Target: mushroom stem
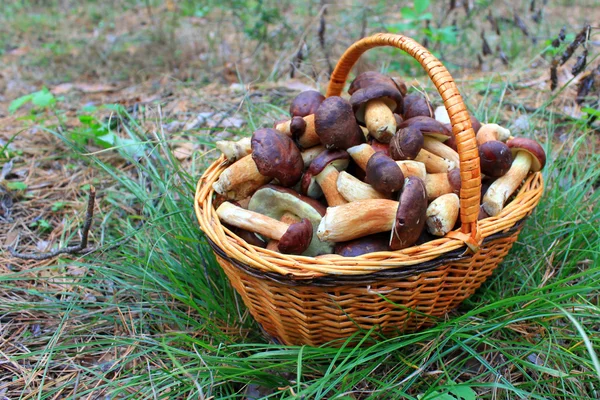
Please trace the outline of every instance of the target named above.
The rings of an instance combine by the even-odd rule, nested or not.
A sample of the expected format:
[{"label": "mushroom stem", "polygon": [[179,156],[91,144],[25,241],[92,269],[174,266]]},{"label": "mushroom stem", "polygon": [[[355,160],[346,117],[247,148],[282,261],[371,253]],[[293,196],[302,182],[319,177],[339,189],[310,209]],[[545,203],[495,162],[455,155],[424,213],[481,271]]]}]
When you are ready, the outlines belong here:
[{"label": "mushroom stem", "polygon": [[516,156],[509,171],[503,176],[494,181],[487,191],[483,199],[482,205],[485,211],[491,216],[496,216],[501,212],[507,199],[520,185],[530,170],[532,163],[532,156],[528,153],[524,151],[519,151]]},{"label": "mushroom stem", "polygon": [[396,161],[396,162],[402,171],[404,177],[406,178],[410,176],[414,176],[418,177],[422,180],[426,180],[426,168],[424,163],[412,160],[405,160],[401,161]]},{"label": "mushroom stem", "polygon": [[460,190],[460,172],[458,169],[454,169],[446,173],[439,173],[427,174],[424,180],[427,194],[429,202],[443,195],[450,193],[454,193],[458,194]]},{"label": "mushroom stem", "polygon": [[[297,142],[302,148],[309,148],[315,146],[321,142],[319,137],[316,132],[315,127],[315,117],[313,113],[302,118],[306,125],[303,132],[298,135]],[[275,127],[278,131],[288,136],[292,137],[291,126],[292,119],[289,120],[278,124]]]},{"label": "mushroom stem", "polygon": [[251,153],[251,137],[246,137],[236,141],[229,141],[225,140],[216,142],[216,147],[225,155],[226,159],[230,162],[234,162]]},{"label": "mushroom stem", "polygon": [[222,172],[217,181],[213,183],[213,189],[218,193],[225,196],[228,199],[235,200],[239,200],[249,196],[253,193],[260,187],[270,182],[272,178],[264,176],[260,174],[254,161],[250,153],[234,163]]},{"label": "mushroom stem", "polygon": [[424,149],[422,149],[418,154],[414,161],[416,161],[424,163],[426,168],[427,173],[436,173],[447,172],[457,166],[451,161],[436,155]]},{"label": "mushroom stem", "polygon": [[399,203],[393,200],[379,199],[370,199],[349,203],[335,207],[329,207],[325,215],[321,221],[317,230],[317,235],[320,240],[325,241],[341,242],[354,239],[376,233],[390,231],[394,224]]},{"label": "mushroom stem", "polygon": [[228,202],[224,202],[216,211],[218,216],[221,221],[233,226],[257,233],[271,239],[278,240],[286,233],[290,225],[258,213],[240,208]]},{"label": "mushroom stem", "polygon": [[330,207],[333,207],[347,203],[346,199],[340,194],[337,188],[337,182],[339,174],[338,170],[332,165],[327,165],[319,174],[315,176],[315,179],[321,188],[325,196],[327,203]]},{"label": "mushroom stem", "polygon": [[345,171],[341,171],[337,179],[337,191],[349,202],[371,199],[384,199],[389,198],[384,194],[379,192],[370,185],[361,181]]},{"label": "mushroom stem", "polygon": [[459,197],[453,193],[449,193],[441,196],[431,202],[427,209],[426,214],[427,217],[426,222],[429,232],[436,236],[444,236],[453,229],[458,218],[460,203]]},{"label": "mushroom stem", "polygon": [[356,164],[364,171],[366,171],[366,167],[369,160],[374,153],[375,155],[375,151],[371,145],[364,143],[359,145],[348,148],[347,151],[353,159]]},{"label": "mushroom stem", "polygon": [[370,134],[380,141],[388,144],[389,142],[396,131],[396,121],[392,111],[391,111],[389,106],[382,100],[378,99],[373,99],[366,104],[365,111],[365,117],[364,117],[367,128]]},{"label": "mushroom stem", "polygon": [[452,162],[457,166],[460,162],[458,153],[454,150],[438,140],[428,136],[425,136],[424,139],[423,149]]}]

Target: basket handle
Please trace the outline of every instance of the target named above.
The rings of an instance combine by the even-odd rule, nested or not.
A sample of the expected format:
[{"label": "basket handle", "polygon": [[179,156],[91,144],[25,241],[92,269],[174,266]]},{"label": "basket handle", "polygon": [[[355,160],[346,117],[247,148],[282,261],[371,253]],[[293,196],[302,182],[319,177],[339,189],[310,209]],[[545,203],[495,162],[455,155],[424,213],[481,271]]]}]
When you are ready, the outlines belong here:
[{"label": "basket handle", "polygon": [[452,77],[443,64],[424,47],[412,39],[399,34],[380,33],[362,39],[356,42],[347,49],[338,62],[331,76],[326,96],[339,96],[344,87],[351,69],[359,58],[365,51],[375,47],[392,46],[404,51],[418,61],[428,74],[442,98],[450,119],[457,146],[460,163],[461,188],[460,194],[461,232],[451,232],[446,236],[461,240],[474,252],[478,251],[482,240],[478,227],[478,218],[480,203],[481,177],[479,155],[476,141],[469,114]]}]

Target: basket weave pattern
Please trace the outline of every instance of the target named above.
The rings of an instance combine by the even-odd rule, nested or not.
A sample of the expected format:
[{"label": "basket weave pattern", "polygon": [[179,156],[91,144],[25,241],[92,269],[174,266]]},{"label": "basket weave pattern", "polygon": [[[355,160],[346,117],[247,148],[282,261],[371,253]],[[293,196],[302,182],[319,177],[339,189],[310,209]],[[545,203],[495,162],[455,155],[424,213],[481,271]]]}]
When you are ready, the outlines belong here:
[{"label": "basket weave pattern", "polygon": [[386,336],[414,330],[431,324],[457,306],[480,286],[504,258],[517,238],[524,220],[534,209],[542,195],[543,183],[541,173],[530,174],[514,197],[499,215],[478,221],[481,184],[478,153],[469,115],[454,82],[445,67],[421,45],[402,35],[378,34],[355,43],[342,56],[333,73],[326,95],[340,95],[350,70],[362,53],[371,48],[381,46],[393,46],[406,51],[423,65],[441,95],[451,120],[460,158],[461,180],[461,229],[450,233],[446,237],[398,251],[372,253],[352,258],[330,255],[315,257],[293,256],[251,246],[221,225],[212,202],[212,185],[227,166],[223,156],[210,166],[198,182],[195,201],[195,210],[200,225],[217,256],[218,261],[253,316],[267,333],[285,344],[319,345],[332,340],[346,338],[358,330],[375,328]]}]

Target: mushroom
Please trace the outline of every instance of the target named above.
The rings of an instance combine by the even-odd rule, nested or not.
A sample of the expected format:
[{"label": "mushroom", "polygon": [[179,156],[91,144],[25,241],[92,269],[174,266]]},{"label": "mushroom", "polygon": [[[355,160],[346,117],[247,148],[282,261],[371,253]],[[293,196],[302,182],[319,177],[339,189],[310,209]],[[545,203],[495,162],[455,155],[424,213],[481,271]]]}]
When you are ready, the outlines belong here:
[{"label": "mushroom", "polygon": [[315,90],[307,90],[300,93],[295,97],[291,103],[290,108],[290,113],[291,117],[305,117],[315,113],[318,107],[325,98],[321,93]]},{"label": "mushroom", "polygon": [[333,247],[332,243],[322,242],[316,237],[316,230],[326,210],[322,204],[315,200],[302,195],[290,189],[274,185],[266,185],[255,192],[250,201],[248,208],[249,210],[269,217],[279,222],[285,214],[296,216],[299,220],[305,218],[311,222],[313,230],[313,237],[308,247],[302,254],[306,256],[313,256],[332,253]]},{"label": "mushroom", "polygon": [[338,96],[331,96],[323,101],[315,113],[315,126],[316,132],[322,142],[328,149],[332,148],[345,150],[349,148],[365,142],[365,138],[361,130],[354,117],[351,105],[345,100]]},{"label": "mushroom", "polygon": [[212,184],[214,191],[224,196],[228,199],[237,200],[242,199],[249,196],[253,193],[260,187],[270,182],[272,178],[263,175],[259,172],[251,154],[243,157],[231,165],[221,173],[217,181]]},{"label": "mushroom", "polygon": [[315,115],[311,114],[304,117],[295,116],[288,120],[276,122],[274,127],[280,132],[292,138],[299,147],[303,149],[309,148],[317,145],[320,143],[320,139],[315,130]]},{"label": "mushroom", "polygon": [[304,167],[303,160],[299,149],[289,137],[279,134],[275,129],[263,128],[254,132],[251,142],[252,146],[252,157],[261,175],[270,177],[278,180],[281,185],[287,187],[292,186],[300,180]]},{"label": "mushroom", "polygon": [[390,194],[401,189],[404,183],[404,176],[400,168],[393,159],[380,152],[375,152],[370,158],[366,167],[366,178],[368,183],[376,190],[385,194]]},{"label": "mushroom", "polygon": [[374,148],[368,144],[364,143],[359,145],[351,147],[347,149],[348,154],[350,155],[358,167],[364,171],[366,171],[367,164],[372,155],[376,152]]},{"label": "mushroom", "polygon": [[394,250],[411,246],[418,238],[425,224],[425,214],[427,203],[424,184],[418,177],[408,177],[405,182],[399,202],[385,199],[372,199],[353,202],[335,207],[329,207],[317,230],[317,236],[323,241],[342,242],[381,232],[392,231],[390,247]]},{"label": "mushroom", "polygon": [[382,82],[358,89],[352,95],[350,99],[350,103],[358,121],[365,124],[370,134],[381,142],[388,143],[396,131],[396,120],[394,116],[394,112],[399,112],[403,106],[403,97],[395,84],[391,80],[387,82]]},{"label": "mushroom", "polygon": [[508,172],[503,176],[494,181],[485,194],[482,205],[485,211],[491,216],[497,216],[502,210],[506,201],[519,186],[530,171],[535,172],[539,171],[544,167],[546,159],[545,153],[543,149],[536,141],[525,138],[516,138],[508,141],[507,144],[513,154],[514,160]]},{"label": "mushroom", "polygon": [[427,173],[435,173],[446,172],[457,167],[454,162],[451,161],[434,154],[424,149],[422,149],[415,158],[414,160],[422,163],[425,165]]},{"label": "mushroom", "polygon": [[279,241],[278,249],[283,253],[292,254],[302,254],[308,247],[311,242],[313,234],[313,230],[311,222],[305,218],[300,222],[291,225],[252,211],[246,210],[231,203],[225,202],[219,206],[216,212],[221,221],[230,225],[252,232],[258,233],[266,237]]},{"label": "mushroom", "polygon": [[348,90],[348,94],[352,95],[358,90],[367,87],[380,84],[387,85],[392,84],[396,86],[403,96],[406,94],[406,85],[402,80],[388,77],[388,76],[375,71],[367,71],[358,75],[351,83]]},{"label": "mushroom", "polygon": [[434,112],[431,104],[426,97],[419,93],[412,93],[404,97],[404,108],[402,116],[403,116],[404,120],[419,116],[424,116],[428,117],[433,118]]},{"label": "mushroom", "polygon": [[324,146],[320,145],[318,145],[305,150],[301,152],[302,159],[303,159],[304,167],[305,171],[309,167],[313,160],[321,153],[325,150]]},{"label": "mushroom", "polygon": [[450,193],[460,194],[461,184],[460,170],[456,168],[447,172],[441,173],[427,174],[424,181],[429,202],[443,195]]},{"label": "mushroom", "polygon": [[234,162],[251,153],[251,137],[246,137],[236,141],[231,141],[225,140],[216,142],[216,147],[225,155],[226,159],[230,162]]},{"label": "mushroom", "polygon": [[458,219],[460,203],[459,197],[454,193],[448,193],[438,197],[430,203],[426,211],[426,222],[428,230],[432,235],[439,236],[444,236],[453,229]]},{"label": "mushroom", "polygon": [[480,167],[483,174],[493,177],[500,177],[507,173],[510,168],[512,161],[512,154],[508,146],[504,143],[510,136],[510,131],[496,124],[484,124],[476,135],[480,160]]},{"label": "mushroom", "polygon": [[350,157],[346,151],[342,150],[325,150],[315,158],[302,178],[302,185],[301,189],[303,194],[308,194],[311,184],[313,180],[317,182],[326,198],[328,205],[333,206],[347,203],[343,196],[337,191],[337,182],[339,171],[344,169],[348,166]]},{"label": "mushroom", "polygon": [[351,202],[369,199],[386,199],[390,197],[376,190],[370,185],[358,179],[345,171],[340,171],[337,181],[337,191],[349,202]]},{"label": "mushroom", "polygon": [[434,154],[450,161],[457,165],[459,164],[459,157],[457,152],[443,143],[449,140],[452,136],[452,132],[445,127],[442,123],[430,117],[424,116],[418,116],[405,120],[400,126],[400,128],[412,127],[418,129],[422,134],[424,139],[423,140],[422,148]]},{"label": "mushroom", "polygon": [[349,241],[335,244],[335,253],[345,257],[354,257],[374,252],[385,251],[389,251],[389,236],[386,234],[375,234]]},{"label": "mushroom", "polygon": [[457,152],[442,142],[438,140],[431,136],[424,135],[424,139],[423,148],[424,149],[434,154],[451,162],[456,166],[460,164],[459,156]]},{"label": "mushroom", "polygon": [[[280,223],[281,222],[291,225],[295,223],[300,222],[300,219],[292,213],[288,212],[284,213],[280,219]],[[277,251],[281,252],[281,251],[278,246],[279,246],[279,241],[277,240],[271,239],[266,245],[267,250]]]},{"label": "mushroom", "polygon": [[399,129],[390,142],[390,156],[395,160],[414,160],[423,147],[424,139],[423,135],[420,130],[415,126],[407,126],[407,127]]}]

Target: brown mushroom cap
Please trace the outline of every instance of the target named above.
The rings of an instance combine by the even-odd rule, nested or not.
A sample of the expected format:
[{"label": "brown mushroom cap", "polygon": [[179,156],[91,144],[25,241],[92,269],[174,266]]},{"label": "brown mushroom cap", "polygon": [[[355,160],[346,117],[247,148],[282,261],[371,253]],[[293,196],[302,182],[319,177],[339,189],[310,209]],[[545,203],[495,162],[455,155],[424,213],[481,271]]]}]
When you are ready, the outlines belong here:
[{"label": "brown mushroom cap", "polygon": [[423,136],[420,130],[414,126],[409,126],[399,130],[392,139],[390,143],[390,156],[395,160],[413,160],[422,149],[424,142]]},{"label": "brown mushroom cap", "polygon": [[530,170],[534,172],[540,171],[545,166],[546,158],[545,152],[543,148],[534,140],[526,138],[515,138],[510,140],[506,144],[511,150],[513,156],[514,158],[519,151],[525,151],[531,155],[532,161],[531,165]]},{"label": "brown mushroom cap", "polygon": [[348,90],[348,94],[352,95],[356,91],[363,88],[383,83],[386,84],[392,83],[399,88],[398,84],[391,78],[385,75],[375,71],[367,71],[360,74],[352,81]]},{"label": "brown mushroom cap", "polygon": [[452,188],[453,193],[457,194],[457,196],[460,192],[461,186],[461,180],[460,169],[458,168],[454,168],[447,173],[448,179],[449,182]]},{"label": "brown mushroom cap", "polygon": [[337,243],[335,246],[335,253],[345,257],[354,257],[374,252],[385,251],[389,251],[389,233],[382,233],[367,236],[350,241]]},{"label": "brown mushroom cap", "polygon": [[307,250],[313,238],[313,227],[311,222],[307,218],[303,218],[300,222],[292,224],[280,239],[278,245],[279,250],[283,253],[288,254],[301,254]]},{"label": "brown mushroom cap", "polygon": [[507,145],[499,141],[494,140],[485,143],[479,146],[480,166],[482,173],[488,176],[495,177],[499,177],[505,175],[510,169],[512,162],[512,153]]},{"label": "brown mushroom cap", "polygon": [[443,142],[447,140],[452,136],[452,132],[443,124],[436,120],[430,117],[424,116],[417,116],[404,121],[399,125],[398,129],[403,129],[410,126],[414,127],[420,130],[422,134],[434,137],[439,140]]},{"label": "brown mushroom cap", "polygon": [[364,122],[365,108],[369,101],[377,99],[382,101],[389,107],[392,112],[399,113],[403,108],[403,96],[393,82],[388,83],[390,84],[383,84],[383,83],[362,88],[353,93],[350,99],[350,103],[358,121],[360,122]]},{"label": "brown mushroom cap", "polygon": [[427,194],[425,190],[425,184],[421,179],[414,176],[409,176],[404,184],[404,187],[400,196],[398,208],[390,240],[390,248],[393,250],[400,250],[412,246],[418,240],[425,225],[427,209]]},{"label": "brown mushroom cap", "polygon": [[424,182],[418,177],[411,176],[406,179],[402,192],[399,199],[399,204],[396,215],[396,219],[393,226],[390,241],[390,248],[393,250],[400,250],[411,246],[418,240],[425,225],[426,220],[427,200],[427,196]]},{"label": "brown mushroom cap", "polygon": [[252,150],[252,156],[257,168],[261,175],[277,179],[281,185],[287,187],[292,186],[300,180],[304,166],[300,151],[290,138],[284,135],[279,134],[277,130],[269,128],[263,128],[254,132],[251,142]]},{"label": "brown mushroom cap", "polygon": [[372,147],[375,152],[381,152],[388,156],[390,151],[390,147],[389,143],[383,143],[371,136],[369,136],[367,140],[369,145]]},{"label": "brown mushroom cap", "polygon": [[330,148],[347,149],[365,142],[365,137],[356,121],[351,105],[343,98],[336,96],[332,96],[325,99],[318,108],[315,114],[315,130],[321,141],[326,148]]},{"label": "brown mushroom cap", "polygon": [[404,97],[404,107],[403,118],[406,120],[414,117],[421,116],[426,116],[432,118],[434,117],[434,111],[431,104],[422,94],[418,93],[412,93]]},{"label": "brown mushroom cap", "polygon": [[390,194],[401,189],[404,183],[404,176],[401,169],[395,161],[381,152],[377,152],[371,156],[368,162],[367,161],[366,173],[367,182],[376,190],[385,194]]},{"label": "brown mushroom cap", "polygon": [[290,106],[290,114],[293,118],[294,116],[303,117],[315,113],[318,107],[325,98],[321,93],[315,90],[307,90],[298,94],[293,100]]},{"label": "brown mushroom cap", "polygon": [[298,147],[299,138],[303,135],[306,130],[307,125],[305,119],[299,116],[294,116],[290,121],[290,131],[291,137]]}]

